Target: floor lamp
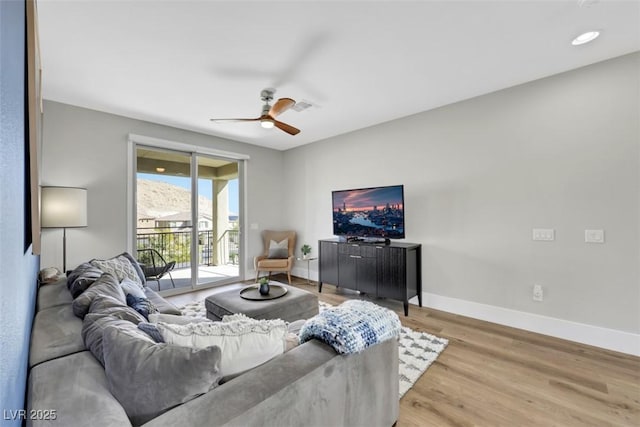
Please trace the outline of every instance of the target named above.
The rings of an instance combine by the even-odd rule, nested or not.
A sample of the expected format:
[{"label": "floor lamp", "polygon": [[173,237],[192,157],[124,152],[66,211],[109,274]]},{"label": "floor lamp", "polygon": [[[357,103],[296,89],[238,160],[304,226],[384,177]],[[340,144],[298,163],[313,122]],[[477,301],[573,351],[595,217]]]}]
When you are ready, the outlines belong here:
[{"label": "floor lamp", "polygon": [[66,228],[87,227],[87,190],[82,188],[62,187],[42,187],[41,192],[42,211],[41,214],[41,228],[63,228],[63,273],[66,273]]}]

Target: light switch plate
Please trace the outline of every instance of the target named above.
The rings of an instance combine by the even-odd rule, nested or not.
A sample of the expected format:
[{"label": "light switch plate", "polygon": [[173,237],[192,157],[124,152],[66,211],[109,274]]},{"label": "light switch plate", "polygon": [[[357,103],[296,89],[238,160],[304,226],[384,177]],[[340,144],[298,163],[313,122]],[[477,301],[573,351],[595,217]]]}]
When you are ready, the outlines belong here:
[{"label": "light switch plate", "polygon": [[555,239],[555,230],[553,229],[544,229],[534,228],[532,231],[532,239],[535,241],[554,241]]},{"label": "light switch plate", "polygon": [[588,230],[590,229],[586,230],[585,231],[585,242],[588,243],[604,243],[604,230],[600,229],[594,229]]}]

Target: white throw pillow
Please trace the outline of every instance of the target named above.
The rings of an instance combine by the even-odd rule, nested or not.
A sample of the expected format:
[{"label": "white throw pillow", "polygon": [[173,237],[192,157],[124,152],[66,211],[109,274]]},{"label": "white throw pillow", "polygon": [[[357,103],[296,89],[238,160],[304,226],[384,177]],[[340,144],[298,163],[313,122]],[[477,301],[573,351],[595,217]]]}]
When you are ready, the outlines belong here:
[{"label": "white throw pillow", "polygon": [[198,317],[194,317],[179,315],[158,313],[154,313],[149,315],[149,323],[157,323],[161,322],[171,324],[177,324],[182,325],[192,323],[205,322],[209,323],[214,322],[207,318]]},{"label": "white throw pillow", "polygon": [[220,368],[223,376],[234,375],[260,365],[277,356],[284,353],[286,343],[287,329],[286,323],[282,319],[267,320],[246,319],[224,322],[191,323],[184,325],[180,325],[158,322],[157,326],[166,343],[176,345],[201,349],[215,345],[221,348],[222,357]]},{"label": "white throw pillow", "polygon": [[125,295],[130,294],[138,298],[147,298],[146,294],[145,294],[140,285],[129,278],[125,277],[120,283],[120,285],[124,291]]},{"label": "white throw pillow", "polygon": [[95,259],[90,261],[91,265],[107,273],[110,273],[116,277],[120,281],[127,278],[138,284],[140,286],[142,286],[142,282],[135,269],[128,258],[123,255],[118,255],[120,256],[105,260],[101,260]]}]

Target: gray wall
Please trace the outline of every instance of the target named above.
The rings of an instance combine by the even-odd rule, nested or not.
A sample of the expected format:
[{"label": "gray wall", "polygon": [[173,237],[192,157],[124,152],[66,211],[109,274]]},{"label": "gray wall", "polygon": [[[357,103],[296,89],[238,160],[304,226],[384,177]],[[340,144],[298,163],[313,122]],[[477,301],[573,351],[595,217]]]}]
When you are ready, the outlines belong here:
[{"label": "gray wall", "polygon": [[[407,241],[423,244],[423,287],[428,293],[634,333],[640,332],[640,262],[639,95],[640,55],[636,53],[316,143],[285,152],[285,179],[292,187],[286,200],[285,222],[300,232],[299,242],[316,245],[317,239],[331,237],[331,190],[398,184],[405,185]],[[557,234],[554,242],[532,241],[532,228],[554,228]],[[585,244],[584,230],[604,228],[606,244]],[[545,292],[544,302],[532,302],[532,285],[541,284]]]},{"label": "gray wall", "polygon": [[25,124],[24,105],[25,17],[25,1],[0,1],[0,148],[0,235],[0,407],[3,411],[2,425],[21,425],[21,418],[12,419],[11,413],[24,408],[24,401],[30,333],[34,311],[36,284],[39,257],[31,255],[30,246],[25,252]]},{"label": "gray wall", "polygon": [[[280,211],[282,204],[282,153],[277,151],[142,121],[54,102],[46,101],[44,105],[44,129],[42,185],[50,185],[84,187],[88,189],[88,228],[67,230],[67,269],[93,258],[111,257],[123,251],[127,245],[127,138],[130,133],[248,155],[250,159],[247,163],[247,207],[248,223],[258,223],[259,230],[249,230],[248,267],[252,269],[252,258],[262,251],[260,230],[279,226],[281,222]],[[62,230],[43,230],[42,266],[62,266]]]}]

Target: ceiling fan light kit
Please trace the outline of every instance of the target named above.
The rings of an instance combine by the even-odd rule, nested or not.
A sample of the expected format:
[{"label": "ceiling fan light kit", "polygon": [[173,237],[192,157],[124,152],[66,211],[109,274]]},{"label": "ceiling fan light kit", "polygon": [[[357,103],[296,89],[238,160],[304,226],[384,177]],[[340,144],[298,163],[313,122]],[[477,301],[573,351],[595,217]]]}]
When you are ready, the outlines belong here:
[{"label": "ceiling fan light kit", "polygon": [[268,88],[261,90],[261,100],[265,103],[262,108],[261,116],[256,118],[242,118],[220,119],[209,119],[214,122],[223,121],[259,121],[261,126],[266,129],[270,129],[275,127],[291,135],[299,134],[300,130],[283,122],[276,120],[275,117],[281,114],[294,106],[296,103],[292,98],[280,98],[273,105],[269,105],[273,98],[276,89]]}]

